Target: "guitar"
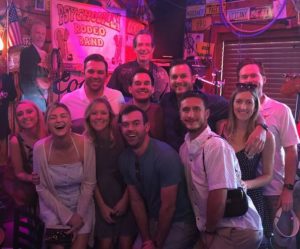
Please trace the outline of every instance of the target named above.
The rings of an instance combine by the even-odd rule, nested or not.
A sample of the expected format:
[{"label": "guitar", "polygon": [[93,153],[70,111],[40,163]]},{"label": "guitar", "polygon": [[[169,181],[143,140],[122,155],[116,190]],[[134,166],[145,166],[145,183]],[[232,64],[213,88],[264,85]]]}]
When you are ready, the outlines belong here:
[{"label": "guitar", "polygon": [[282,95],[289,97],[295,94],[297,94],[296,105],[295,114],[295,118],[296,122],[298,121],[300,108],[300,74],[284,74],[283,76],[285,79],[284,83],[282,85],[280,90]]},{"label": "guitar", "polygon": [[283,77],[285,78],[285,82],[283,84],[281,88],[281,92],[283,95],[288,97],[295,94],[300,92],[300,74],[284,74]]}]

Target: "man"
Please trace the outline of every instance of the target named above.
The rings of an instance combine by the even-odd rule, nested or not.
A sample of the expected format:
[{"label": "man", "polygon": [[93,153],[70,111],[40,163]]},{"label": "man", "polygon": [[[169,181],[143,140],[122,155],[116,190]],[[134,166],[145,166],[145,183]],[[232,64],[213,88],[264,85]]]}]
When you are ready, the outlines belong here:
[{"label": "man", "polygon": [[[128,186],[129,197],[134,215],[139,229],[140,235],[139,239],[136,243],[134,248],[145,248],[178,249],[189,248],[194,242],[196,230],[194,225],[192,212],[186,191],[183,168],[178,154],[168,145],[158,140],[149,137],[148,133],[150,129],[146,114],[139,108],[133,105],[129,105],[120,113],[119,120],[121,127],[122,134],[128,144],[128,148],[122,153],[119,161],[122,174]],[[137,243],[142,239],[142,246]]]},{"label": "man", "polygon": [[[181,122],[179,116],[178,101],[182,94],[193,89],[195,78],[192,73],[193,71],[190,65],[186,61],[182,60],[176,60],[171,63],[169,74],[170,78],[170,84],[171,92],[167,93],[162,99],[160,104],[163,109],[164,113],[165,141],[178,151],[180,147],[184,140],[184,136],[186,132],[185,128]],[[209,125],[215,130],[217,121],[227,118],[228,114],[228,102],[223,98],[219,96],[215,95],[211,95],[207,94],[209,108],[211,112],[211,114],[208,120]]]},{"label": "man", "polygon": [[293,206],[293,190],[295,179],[297,156],[297,145],[299,141],[294,120],[290,108],[284,104],[270,98],[264,93],[263,88],[266,83],[266,77],[264,71],[263,64],[253,59],[245,59],[240,62],[237,68],[237,75],[240,83],[247,84],[251,83],[257,85],[257,89],[261,105],[260,112],[264,118],[269,129],[273,134],[275,138],[275,142],[276,146],[275,150],[274,169],[274,174],[273,179],[264,189],[266,217],[270,216],[264,227],[267,237],[272,231],[272,226],[276,211],[280,206],[285,211],[291,210]]},{"label": "man", "polygon": [[180,150],[180,156],[185,167],[188,186],[189,194],[194,211],[198,228],[201,233],[197,248],[224,249],[233,249],[237,248],[250,249],[258,248],[262,239],[262,227],[260,217],[254,206],[253,202],[247,196],[249,208],[247,212],[242,216],[230,218],[224,218],[227,193],[227,189],[234,189],[241,186],[241,174],[238,162],[233,149],[227,142],[213,133],[207,123],[210,112],[207,107],[206,96],[200,93],[192,92],[187,92],[182,97],[180,101],[180,117],[188,132],[185,137],[185,141]]},{"label": "man", "polygon": [[107,78],[108,65],[103,56],[99,54],[91,54],[85,58],[84,63],[84,73],[85,81],[82,87],[70,93],[65,94],[61,100],[61,102],[67,105],[71,112],[72,116],[72,127],[75,132],[82,133],[84,129],[84,116],[85,110],[89,103],[96,98],[103,96],[107,98],[115,114],[118,114],[121,106],[124,102],[124,98],[121,92],[109,88],[105,86],[105,82]]},{"label": "man", "polygon": [[151,33],[147,30],[140,30],[135,36],[133,40],[133,47],[137,57],[136,61],[132,61],[119,66],[115,69],[109,81],[108,86],[114,89],[120,90],[128,101],[131,97],[128,87],[129,87],[133,72],[140,67],[144,68],[150,71],[154,78],[154,92],[152,98],[152,102],[158,102],[165,93],[169,91],[169,81],[167,72],[161,67],[156,66],[155,64],[151,62],[154,50],[154,44],[153,39]]},{"label": "man", "polygon": [[149,133],[151,137],[161,140],[164,140],[164,132],[163,115],[163,111],[161,107],[157,104],[151,102],[151,97],[154,91],[154,81],[153,77],[149,71],[143,68],[138,68],[134,73],[128,89],[133,98],[127,103],[136,105],[146,113],[150,125],[150,129]]},{"label": "man", "polygon": [[28,47],[23,49],[20,56],[20,84],[23,95],[22,98],[24,99],[28,99],[36,103],[39,108],[44,112],[45,112],[47,104],[48,93],[48,89],[50,86],[50,82],[48,79],[48,67],[46,62],[47,60],[47,53],[43,49],[46,37],[46,25],[41,22],[35,22],[32,26],[30,35],[32,44]]}]

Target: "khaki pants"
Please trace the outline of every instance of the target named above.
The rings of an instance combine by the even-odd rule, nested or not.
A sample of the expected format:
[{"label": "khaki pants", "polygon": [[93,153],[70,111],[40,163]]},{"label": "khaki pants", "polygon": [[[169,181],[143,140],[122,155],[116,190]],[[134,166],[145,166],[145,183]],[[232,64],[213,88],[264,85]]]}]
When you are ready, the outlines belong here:
[{"label": "khaki pants", "polygon": [[242,229],[230,228],[221,228],[219,229],[218,229],[216,234],[215,234],[211,244],[210,247],[207,247],[203,245],[202,246],[201,239],[194,248],[195,249],[257,249],[259,246],[262,240],[263,236],[263,231],[261,230]]}]

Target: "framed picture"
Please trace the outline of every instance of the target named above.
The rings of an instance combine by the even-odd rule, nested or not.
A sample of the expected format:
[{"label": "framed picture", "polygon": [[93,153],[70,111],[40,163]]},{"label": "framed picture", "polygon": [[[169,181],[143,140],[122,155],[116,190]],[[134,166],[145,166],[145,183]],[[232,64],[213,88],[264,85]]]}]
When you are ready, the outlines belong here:
[{"label": "framed picture", "polygon": [[35,0],[35,10],[45,11],[46,4],[45,1],[47,0]]}]

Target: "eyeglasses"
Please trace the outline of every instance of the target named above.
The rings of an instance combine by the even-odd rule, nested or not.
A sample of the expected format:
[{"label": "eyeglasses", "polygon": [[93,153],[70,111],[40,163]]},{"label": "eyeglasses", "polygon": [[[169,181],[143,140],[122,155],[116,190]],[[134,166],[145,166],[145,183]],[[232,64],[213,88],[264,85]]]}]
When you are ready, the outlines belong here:
[{"label": "eyeglasses", "polygon": [[257,87],[257,85],[252,83],[244,83],[246,84],[242,83],[237,83],[236,86],[237,89],[251,90],[255,90]]},{"label": "eyeglasses", "polygon": [[140,182],[141,182],[141,178],[140,165],[138,160],[136,157],[135,162],[135,171],[136,179]]}]

